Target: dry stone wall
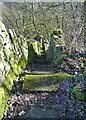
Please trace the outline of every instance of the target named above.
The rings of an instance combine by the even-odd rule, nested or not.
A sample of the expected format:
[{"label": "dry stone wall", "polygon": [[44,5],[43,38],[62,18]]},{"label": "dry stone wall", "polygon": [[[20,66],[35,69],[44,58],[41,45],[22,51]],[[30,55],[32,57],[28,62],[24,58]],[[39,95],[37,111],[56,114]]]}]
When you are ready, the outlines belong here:
[{"label": "dry stone wall", "polygon": [[17,79],[16,78],[21,71],[26,67],[28,56],[28,47],[27,43],[23,37],[17,38],[16,34],[15,34],[14,30],[9,29],[8,32],[5,27],[5,26],[1,21],[0,24],[0,120],[2,119],[3,115],[4,112],[6,108],[7,102],[9,96],[9,92],[12,88],[13,84],[13,81]]}]

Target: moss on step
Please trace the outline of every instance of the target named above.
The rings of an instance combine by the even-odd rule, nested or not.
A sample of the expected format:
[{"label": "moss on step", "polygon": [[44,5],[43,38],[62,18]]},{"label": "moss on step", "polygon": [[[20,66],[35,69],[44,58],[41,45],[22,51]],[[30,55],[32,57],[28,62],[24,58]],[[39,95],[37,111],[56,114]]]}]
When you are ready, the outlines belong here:
[{"label": "moss on step", "polygon": [[67,78],[69,77],[69,75],[65,73],[53,73],[49,74],[46,74],[42,75],[44,74],[38,75],[26,75],[22,77],[21,76],[21,80],[23,80],[23,86],[22,90],[38,91],[56,91],[57,90],[59,85],[61,82],[62,81]]}]

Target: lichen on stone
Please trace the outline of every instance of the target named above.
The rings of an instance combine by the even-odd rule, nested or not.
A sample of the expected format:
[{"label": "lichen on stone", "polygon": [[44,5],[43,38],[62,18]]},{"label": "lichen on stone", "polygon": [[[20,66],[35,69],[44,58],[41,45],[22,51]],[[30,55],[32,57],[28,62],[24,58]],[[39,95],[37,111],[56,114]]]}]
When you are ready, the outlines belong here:
[{"label": "lichen on stone", "polygon": [[[22,39],[18,39],[14,31],[12,30],[8,31],[10,32],[10,36],[8,33],[6,29],[4,24],[1,21],[0,24],[0,120],[1,120],[6,109],[8,97],[13,85],[13,81],[17,79],[16,78],[22,69],[24,69],[27,63],[28,55],[27,57],[28,51],[26,41],[25,44],[22,44],[22,48],[21,46],[21,41],[23,41]],[[22,56],[23,55],[26,57],[22,58]],[[23,53],[22,51],[23,49]]]}]

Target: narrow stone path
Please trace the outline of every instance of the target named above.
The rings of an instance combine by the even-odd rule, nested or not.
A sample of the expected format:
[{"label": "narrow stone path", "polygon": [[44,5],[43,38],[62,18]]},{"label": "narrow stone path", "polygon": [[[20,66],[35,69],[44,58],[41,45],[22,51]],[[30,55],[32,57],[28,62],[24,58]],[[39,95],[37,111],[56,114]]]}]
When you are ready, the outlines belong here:
[{"label": "narrow stone path", "polygon": [[[2,120],[29,120],[31,118],[55,118],[53,111],[54,113],[54,99],[53,101],[54,96],[54,92],[37,91],[29,91],[29,90],[25,92],[26,91],[21,91],[21,88],[20,89],[19,91],[19,85],[20,84],[16,84],[16,87],[14,84],[14,88],[13,88],[11,96],[9,98],[8,102],[8,106],[7,111],[6,111]],[[53,67],[49,65],[45,64],[47,63],[43,64],[38,63],[34,65],[33,65],[31,69],[33,70],[29,71],[29,69],[26,70],[24,74],[29,75],[29,76],[32,75],[44,75],[44,76],[48,75],[55,74],[53,70]],[[19,79],[20,81],[20,78]],[[21,84],[20,86],[21,87]]]},{"label": "narrow stone path", "polygon": [[[32,118],[51,118],[57,118],[59,112],[61,112],[60,107],[57,114],[56,113],[55,109],[57,110],[56,106],[58,106],[59,97],[57,101],[56,96],[56,95],[55,91],[50,92],[49,89],[51,89],[52,86],[51,85],[56,85],[56,83],[60,81],[57,80],[60,79],[58,76],[59,73],[63,71],[57,70],[55,72],[55,67],[50,64],[48,64],[45,58],[43,58],[41,59],[36,61],[36,63],[30,67],[28,64],[27,67],[25,71],[24,71],[19,79],[21,81],[23,78],[25,83],[24,89],[27,88],[27,90],[26,91],[22,91],[21,86],[20,84],[20,89],[19,91],[19,86],[17,83],[16,86],[14,88],[16,87],[17,88],[15,92],[13,92],[9,98],[8,103],[8,108],[4,115],[3,119],[1,120],[28,120]],[[64,78],[64,76],[62,72],[60,76]],[[35,87],[39,88],[38,91],[36,91],[38,90],[33,88]],[[49,85],[48,89],[47,91],[46,85]],[[40,77],[40,78],[38,82],[38,77]],[[39,82],[40,81],[42,81],[40,85]],[[59,84],[56,87],[57,88],[58,88]],[[63,85],[62,88],[64,89]],[[67,99],[69,100],[70,99],[66,98]],[[61,108],[63,107],[61,106],[60,106]],[[33,80],[34,82],[32,82]],[[32,84],[34,83],[34,85]],[[29,87],[28,85],[29,83]],[[55,90],[55,86],[54,87]],[[31,86],[31,90],[30,88]],[[41,88],[42,86],[43,88]],[[55,102],[56,100],[56,104]],[[22,77],[23,76],[25,77]],[[37,85],[39,86],[36,86]],[[43,90],[44,89],[44,92]]]}]

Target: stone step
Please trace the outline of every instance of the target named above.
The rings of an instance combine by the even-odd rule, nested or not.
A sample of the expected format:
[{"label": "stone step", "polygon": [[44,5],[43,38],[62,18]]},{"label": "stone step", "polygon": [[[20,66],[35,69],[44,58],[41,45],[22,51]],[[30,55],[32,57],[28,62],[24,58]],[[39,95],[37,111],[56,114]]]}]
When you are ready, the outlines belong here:
[{"label": "stone step", "polygon": [[35,63],[38,64],[47,64],[48,63],[47,59],[46,59],[40,58],[42,59],[36,59]]}]

